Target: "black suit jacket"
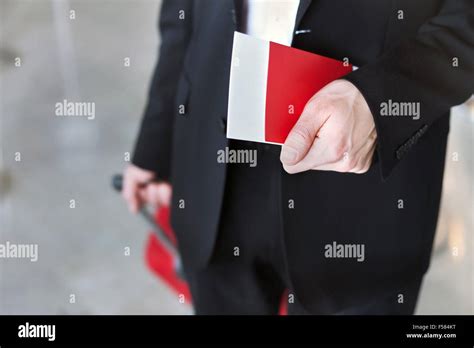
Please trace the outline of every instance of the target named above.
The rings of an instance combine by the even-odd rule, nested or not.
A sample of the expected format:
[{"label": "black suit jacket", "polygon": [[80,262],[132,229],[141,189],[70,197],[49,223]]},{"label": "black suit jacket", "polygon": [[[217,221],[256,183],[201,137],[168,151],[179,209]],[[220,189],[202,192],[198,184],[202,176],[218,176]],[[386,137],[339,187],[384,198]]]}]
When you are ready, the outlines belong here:
[{"label": "black suit jacket", "polygon": [[[450,107],[464,102],[474,91],[474,13],[472,0],[360,0],[346,1],[324,0],[301,0],[298,13],[293,46],[337,59],[347,58],[360,69],[345,77],[362,92],[374,116],[378,135],[377,156],[369,171],[362,175],[314,171],[289,176],[281,169],[281,200],[274,203],[280,205],[284,224],[287,260],[293,287],[303,304],[329,313],[367,301],[421,275],[427,270],[439,208]],[[241,28],[241,0],[164,0],[159,27],[162,37],[159,62],[151,85],[149,100],[136,146],[133,161],[138,166],[155,171],[160,179],[171,181],[173,187],[172,220],[187,270],[203,268],[208,261],[215,242],[223,196],[226,167],[216,161],[217,151],[227,146],[225,129],[233,32]],[[365,244],[365,261],[361,263],[346,259],[328,259],[324,257],[324,246],[333,242]],[[380,116],[381,104],[390,100],[400,102],[420,102],[421,119]],[[287,208],[290,198],[296,203],[294,209]]]}]

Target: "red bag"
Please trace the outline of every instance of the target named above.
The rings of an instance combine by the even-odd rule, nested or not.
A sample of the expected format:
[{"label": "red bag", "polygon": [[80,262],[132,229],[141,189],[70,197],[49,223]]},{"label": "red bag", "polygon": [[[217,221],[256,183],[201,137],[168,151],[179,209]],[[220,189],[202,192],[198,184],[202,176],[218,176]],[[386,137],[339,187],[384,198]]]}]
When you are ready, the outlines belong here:
[{"label": "red bag", "polygon": [[[148,267],[152,272],[166,283],[178,296],[183,295],[185,302],[192,304],[191,294],[188,286],[185,280],[180,277],[177,273],[177,262],[179,262],[174,255],[167,250],[160,242],[153,232],[149,234],[145,249],[145,260]],[[174,233],[172,230],[169,219],[170,211],[168,207],[162,207],[155,212],[155,219],[157,224],[176,246],[176,238]],[[285,291],[282,296],[281,304],[279,314],[282,315],[287,315],[287,292]]]},{"label": "red bag", "polygon": [[[160,278],[175,292],[179,295],[184,295],[184,298],[187,303],[191,303],[191,295],[187,283],[176,273],[176,265],[178,261],[175,256],[166,249],[160,242],[153,232],[149,234],[145,250],[145,256],[146,264],[153,273]],[[155,212],[155,219],[157,224],[171,240],[175,246],[176,244],[176,238],[170,224],[169,217],[170,212],[168,207],[162,207]]]}]

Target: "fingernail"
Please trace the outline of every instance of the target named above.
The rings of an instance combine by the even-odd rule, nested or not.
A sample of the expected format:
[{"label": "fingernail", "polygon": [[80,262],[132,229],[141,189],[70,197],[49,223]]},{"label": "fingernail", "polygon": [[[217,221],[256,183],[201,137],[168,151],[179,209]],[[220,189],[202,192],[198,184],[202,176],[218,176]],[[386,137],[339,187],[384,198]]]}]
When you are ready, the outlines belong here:
[{"label": "fingernail", "polygon": [[281,153],[280,160],[285,164],[293,164],[294,161],[296,161],[297,155],[298,154],[297,151],[290,147],[286,147],[284,146]]}]

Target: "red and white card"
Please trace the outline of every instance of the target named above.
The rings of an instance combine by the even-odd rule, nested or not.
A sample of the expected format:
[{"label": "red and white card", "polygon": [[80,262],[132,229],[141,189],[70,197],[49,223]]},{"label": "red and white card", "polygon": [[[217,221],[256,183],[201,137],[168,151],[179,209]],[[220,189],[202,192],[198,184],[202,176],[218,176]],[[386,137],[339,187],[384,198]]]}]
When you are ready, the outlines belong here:
[{"label": "red and white card", "polygon": [[258,39],[235,31],[233,47],[229,91],[227,130],[227,138],[275,144],[283,144],[287,136],[301,114],[308,100],[317,92],[327,84],[351,72],[353,68],[350,64],[276,43]]}]

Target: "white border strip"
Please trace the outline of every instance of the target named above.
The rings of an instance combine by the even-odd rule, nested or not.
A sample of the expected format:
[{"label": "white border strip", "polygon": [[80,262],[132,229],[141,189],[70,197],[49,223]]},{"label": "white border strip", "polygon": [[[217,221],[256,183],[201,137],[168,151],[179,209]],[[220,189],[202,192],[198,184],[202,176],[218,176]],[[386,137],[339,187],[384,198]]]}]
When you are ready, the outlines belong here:
[{"label": "white border strip", "polygon": [[261,142],[265,142],[265,118],[267,85],[270,43],[268,41],[257,39],[235,31],[234,38],[230,76],[228,110],[227,129],[227,138]]}]

